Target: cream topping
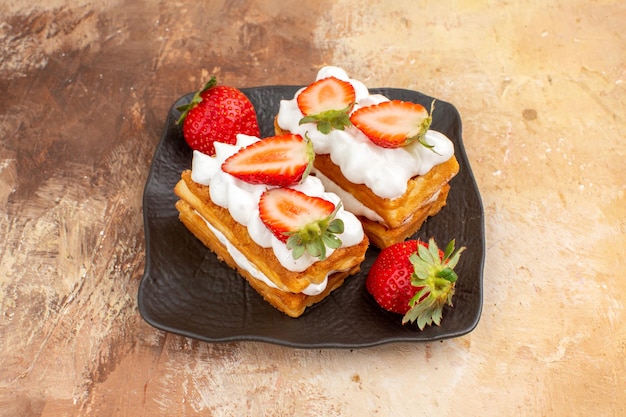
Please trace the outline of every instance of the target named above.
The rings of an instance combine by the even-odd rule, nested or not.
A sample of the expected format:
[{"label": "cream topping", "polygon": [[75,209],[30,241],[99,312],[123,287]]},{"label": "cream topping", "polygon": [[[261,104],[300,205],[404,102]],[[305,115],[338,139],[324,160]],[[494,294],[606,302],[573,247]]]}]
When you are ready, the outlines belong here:
[{"label": "cream topping", "polygon": [[346,209],[356,215],[365,217],[373,221],[384,223],[384,219],[373,210],[366,206],[351,194],[317,170],[315,170],[315,174],[322,182],[327,190],[336,194],[339,195]]},{"label": "cream topping", "polygon": [[[336,183],[318,171],[314,170],[315,174],[322,182],[327,190],[339,195],[346,209],[358,216],[361,216],[373,221],[380,222],[378,223],[387,224],[380,215],[370,208],[366,206],[360,201]],[[441,191],[439,190],[429,199],[422,204],[424,205],[429,204],[437,200]],[[411,220],[413,216],[412,215],[405,219],[405,223]]]},{"label": "cream topping", "polygon": [[[426,132],[425,141],[434,148],[429,149],[417,142],[404,147],[391,149],[379,147],[373,143],[356,127],[350,126],[342,130],[333,130],[327,135],[318,131],[314,123],[298,124],[303,115],[297,105],[297,97],[303,89],[295,93],[293,100],[281,100],[276,122],[283,129],[312,139],[316,154],[329,154],[333,163],[339,166],[344,176],[353,183],[367,185],[378,197],[393,199],[405,194],[409,179],[415,176],[426,174],[433,167],[450,159],[454,153],[453,143],[442,133],[432,130]],[[356,102],[353,111],[361,107],[377,104],[390,99],[380,94],[369,94],[369,90],[362,82],[350,78],[344,70],[337,67],[327,66],[318,71],[317,80],[332,76],[351,83],[356,91]]]},{"label": "cream topping", "polygon": [[[215,143],[216,156],[210,156],[194,150],[192,164],[192,181],[209,186],[211,200],[216,204],[227,209],[235,221],[246,227],[251,238],[260,246],[266,248],[271,248],[282,266],[291,271],[302,272],[319,260],[306,253],[297,260],[293,259],[291,251],[265,227],[259,217],[258,202],[261,195],[270,186],[264,185],[254,185],[240,180],[221,170],[222,163],[241,148],[260,140],[256,137],[239,134],[235,145],[220,143]],[[355,215],[345,210],[342,205],[335,216],[344,222],[344,233],[336,235],[342,242],[342,248],[355,245],[362,241],[364,234],[361,224]],[[302,183],[292,187],[308,195],[323,198],[336,204],[340,203],[340,198],[336,194],[325,191],[324,186],[318,178],[310,175]],[[334,250],[328,247],[327,256],[331,256]]]}]

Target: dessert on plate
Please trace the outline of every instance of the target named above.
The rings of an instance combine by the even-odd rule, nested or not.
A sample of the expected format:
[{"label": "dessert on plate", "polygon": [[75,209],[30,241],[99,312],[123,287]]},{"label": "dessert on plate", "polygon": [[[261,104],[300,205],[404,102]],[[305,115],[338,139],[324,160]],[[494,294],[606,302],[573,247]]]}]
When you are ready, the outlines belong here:
[{"label": "dessert on plate", "polygon": [[459,164],[455,157],[453,144],[445,135],[430,128],[435,103],[431,103],[430,112],[420,104],[389,99],[381,94],[371,94],[363,83],[350,77],[339,67],[327,66],[319,70],[315,82],[297,91],[293,99],[281,101],[279,111],[274,120],[276,134],[294,133],[311,140],[316,154],[313,171],[327,189],[339,195],[347,210],[357,215],[371,242],[381,248],[406,239],[415,233],[429,216],[435,216],[445,205],[450,187],[449,182],[458,172]]},{"label": "dessert on plate", "polygon": [[255,136],[237,134],[235,143],[214,142],[214,155],[209,155],[194,149],[191,169],[183,171],[174,191],[180,199],[176,204],[180,219],[187,228],[224,262],[239,273],[269,303],[289,316],[296,317],[302,315],[306,308],[322,300],[341,285],[347,277],[358,272],[369,242],[357,217],[345,209],[338,195],[326,191],[320,179],[308,174],[315,158],[310,141],[296,134],[288,134],[262,139]]}]

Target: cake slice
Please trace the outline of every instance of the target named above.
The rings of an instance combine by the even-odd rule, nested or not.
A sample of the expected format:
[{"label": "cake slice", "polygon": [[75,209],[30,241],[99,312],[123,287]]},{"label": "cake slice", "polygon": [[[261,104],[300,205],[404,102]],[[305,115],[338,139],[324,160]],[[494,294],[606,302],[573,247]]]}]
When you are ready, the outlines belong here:
[{"label": "cake slice", "polygon": [[[306,308],[322,300],[342,285],[345,279],[359,271],[369,242],[358,219],[344,208],[339,197],[333,193],[327,192],[319,179],[307,174],[315,154],[306,155],[310,143],[297,135],[260,139],[252,136],[238,135],[236,144],[215,143],[215,156],[210,156],[194,150],[192,168],[183,172],[173,191],[180,199],[176,204],[181,222],[221,260],[234,269],[271,305],[291,317],[300,317]],[[305,228],[312,224],[315,232]]]},{"label": "cake slice", "polygon": [[372,94],[362,82],[349,78],[343,69],[336,67],[325,67],[320,70],[314,83],[298,91],[291,100],[282,100],[274,121],[276,134],[295,133],[312,140],[316,155],[313,172],[324,184],[326,188],[339,195],[347,209],[358,216],[372,244],[382,248],[406,239],[416,232],[428,217],[436,215],[445,205],[450,188],[449,181],[458,173],[459,165],[455,157],[453,144],[444,134],[430,129],[434,104],[429,111],[419,104],[392,100],[382,95]]}]

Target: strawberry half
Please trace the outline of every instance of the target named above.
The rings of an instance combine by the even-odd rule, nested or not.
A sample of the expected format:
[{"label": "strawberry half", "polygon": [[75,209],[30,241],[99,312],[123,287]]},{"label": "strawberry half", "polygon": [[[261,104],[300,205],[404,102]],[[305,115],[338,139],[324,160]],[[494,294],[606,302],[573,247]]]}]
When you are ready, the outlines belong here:
[{"label": "strawberry half", "polygon": [[452,297],[455,291],[455,283],[458,277],[454,271],[464,247],[454,250],[455,243],[453,239],[447,246],[445,252],[440,250],[432,237],[428,243],[416,240],[410,240],[394,244],[382,250],[370,269],[366,282],[367,291],[371,294],[379,305],[386,310],[403,315],[402,323],[416,322],[421,331],[428,325],[434,324],[439,325],[442,317],[442,312],[445,305],[452,305]]},{"label": "strawberry half", "polygon": [[431,105],[431,115],[421,104],[396,100],[392,100],[373,105],[360,108],[350,116],[351,123],[360,130],[376,145],[387,148],[396,148],[404,146],[418,140],[422,145],[432,149],[432,145],[428,144],[424,138],[432,122],[432,112],[434,108],[434,100]]},{"label": "strawberry half", "polygon": [[308,174],[312,167],[315,155],[311,141],[303,139],[299,134],[287,134],[263,139],[241,149],[236,153],[225,160],[222,166],[223,171],[251,184],[263,184],[282,187],[300,183]]},{"label": "strawberry half", "polygon": [[355,102],[356,96],[355,90],[349,82],[332,77],[322,79],[318,80],[306,87],[297,97],[297,103],[300,110],[305,117],[300,120],[299,124],[310,123],[317,123],[317,129],[324,134],[328,134],[332,128],[342,130],[351,124],[349,114]]},{"label": "strawberry half", "polygon": [[336,235],[344,232],[343,220],[334,218],[340,206],[321,198],[307,195],[299,191],[289,188],[274,188],[266,191],[261,195],[259,203],[259,211],[261,220],[276,237],[287,245],[288,249],[292,250],[293,259],[299,259],[306,251],[312,256],[322,260],[326,258],[326,247],[335,249],[341,246],[341,241]]},{"label": "strawberry half", "polygon": [[190,103],[177,107],[182,113],[176,124],[182,124],[184,138],[191,148],[209,155],[215,155],[214,142],[222,142],[230,144],[236,143],[236,134],[241,133],[253,136],[261,136],[254,107],[247,97],[239,90],[233,87],[216,85],[216,78],[212,77],[200,91],[196,92]]}]

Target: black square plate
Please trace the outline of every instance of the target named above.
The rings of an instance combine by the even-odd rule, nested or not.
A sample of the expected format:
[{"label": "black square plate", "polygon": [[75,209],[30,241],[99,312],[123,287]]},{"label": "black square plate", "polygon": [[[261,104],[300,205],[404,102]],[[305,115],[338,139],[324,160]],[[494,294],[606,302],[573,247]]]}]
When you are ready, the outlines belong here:
[{"label": "black square plate", "polygon": [[[461,120],[457,110],[449,103],[437,100],[431,128],[447,135],[454,143],[461,172],[452,180],[447,205],[440,213],[429,219],[415,236],[426,240],[433,236],[441,247],[454,238],[458,247],[467,246],[456,269],[459,275],[453,308],[445,308],[441,326],[431,326],[421,331],[414,325],[401,325],[401,316],[383,311],[365,290],[364,279],[379,251],[372,246],[368,251],[360,273],[347,279],[345,284],[320,303],[309,308],[297,319],[288,317],[265,302],[237,273],[226,266],[182,225],[174,205],[177,200],[173,189],[183,170],[191,166],[192,152],[183,139],[181,129],[175,123],[180,114],[175,107],[190,101],[192,93],[180,98],[172,107],[167,117],[165,131],[156,150],[145,188],[143,206],[146,247],[145,269],[138,292],[138,304],[141,315],[152,326],[165,331],[209,342],[259,341],[301,348],[359,348],[394,342],[423,342],[461,336],[473,330],[479,321],[482,307],[482,278],[485,249],[483,209],[481,199],[463,146]],[[266,86],[241,90],[250,98],[256,109],[262,138],[274,135],[273,120],[282,99],[291,99],[300,86]],[[433,98],[411,90],[383,88],[369,90],[394,99],[417,102],[429,108]]]}]

